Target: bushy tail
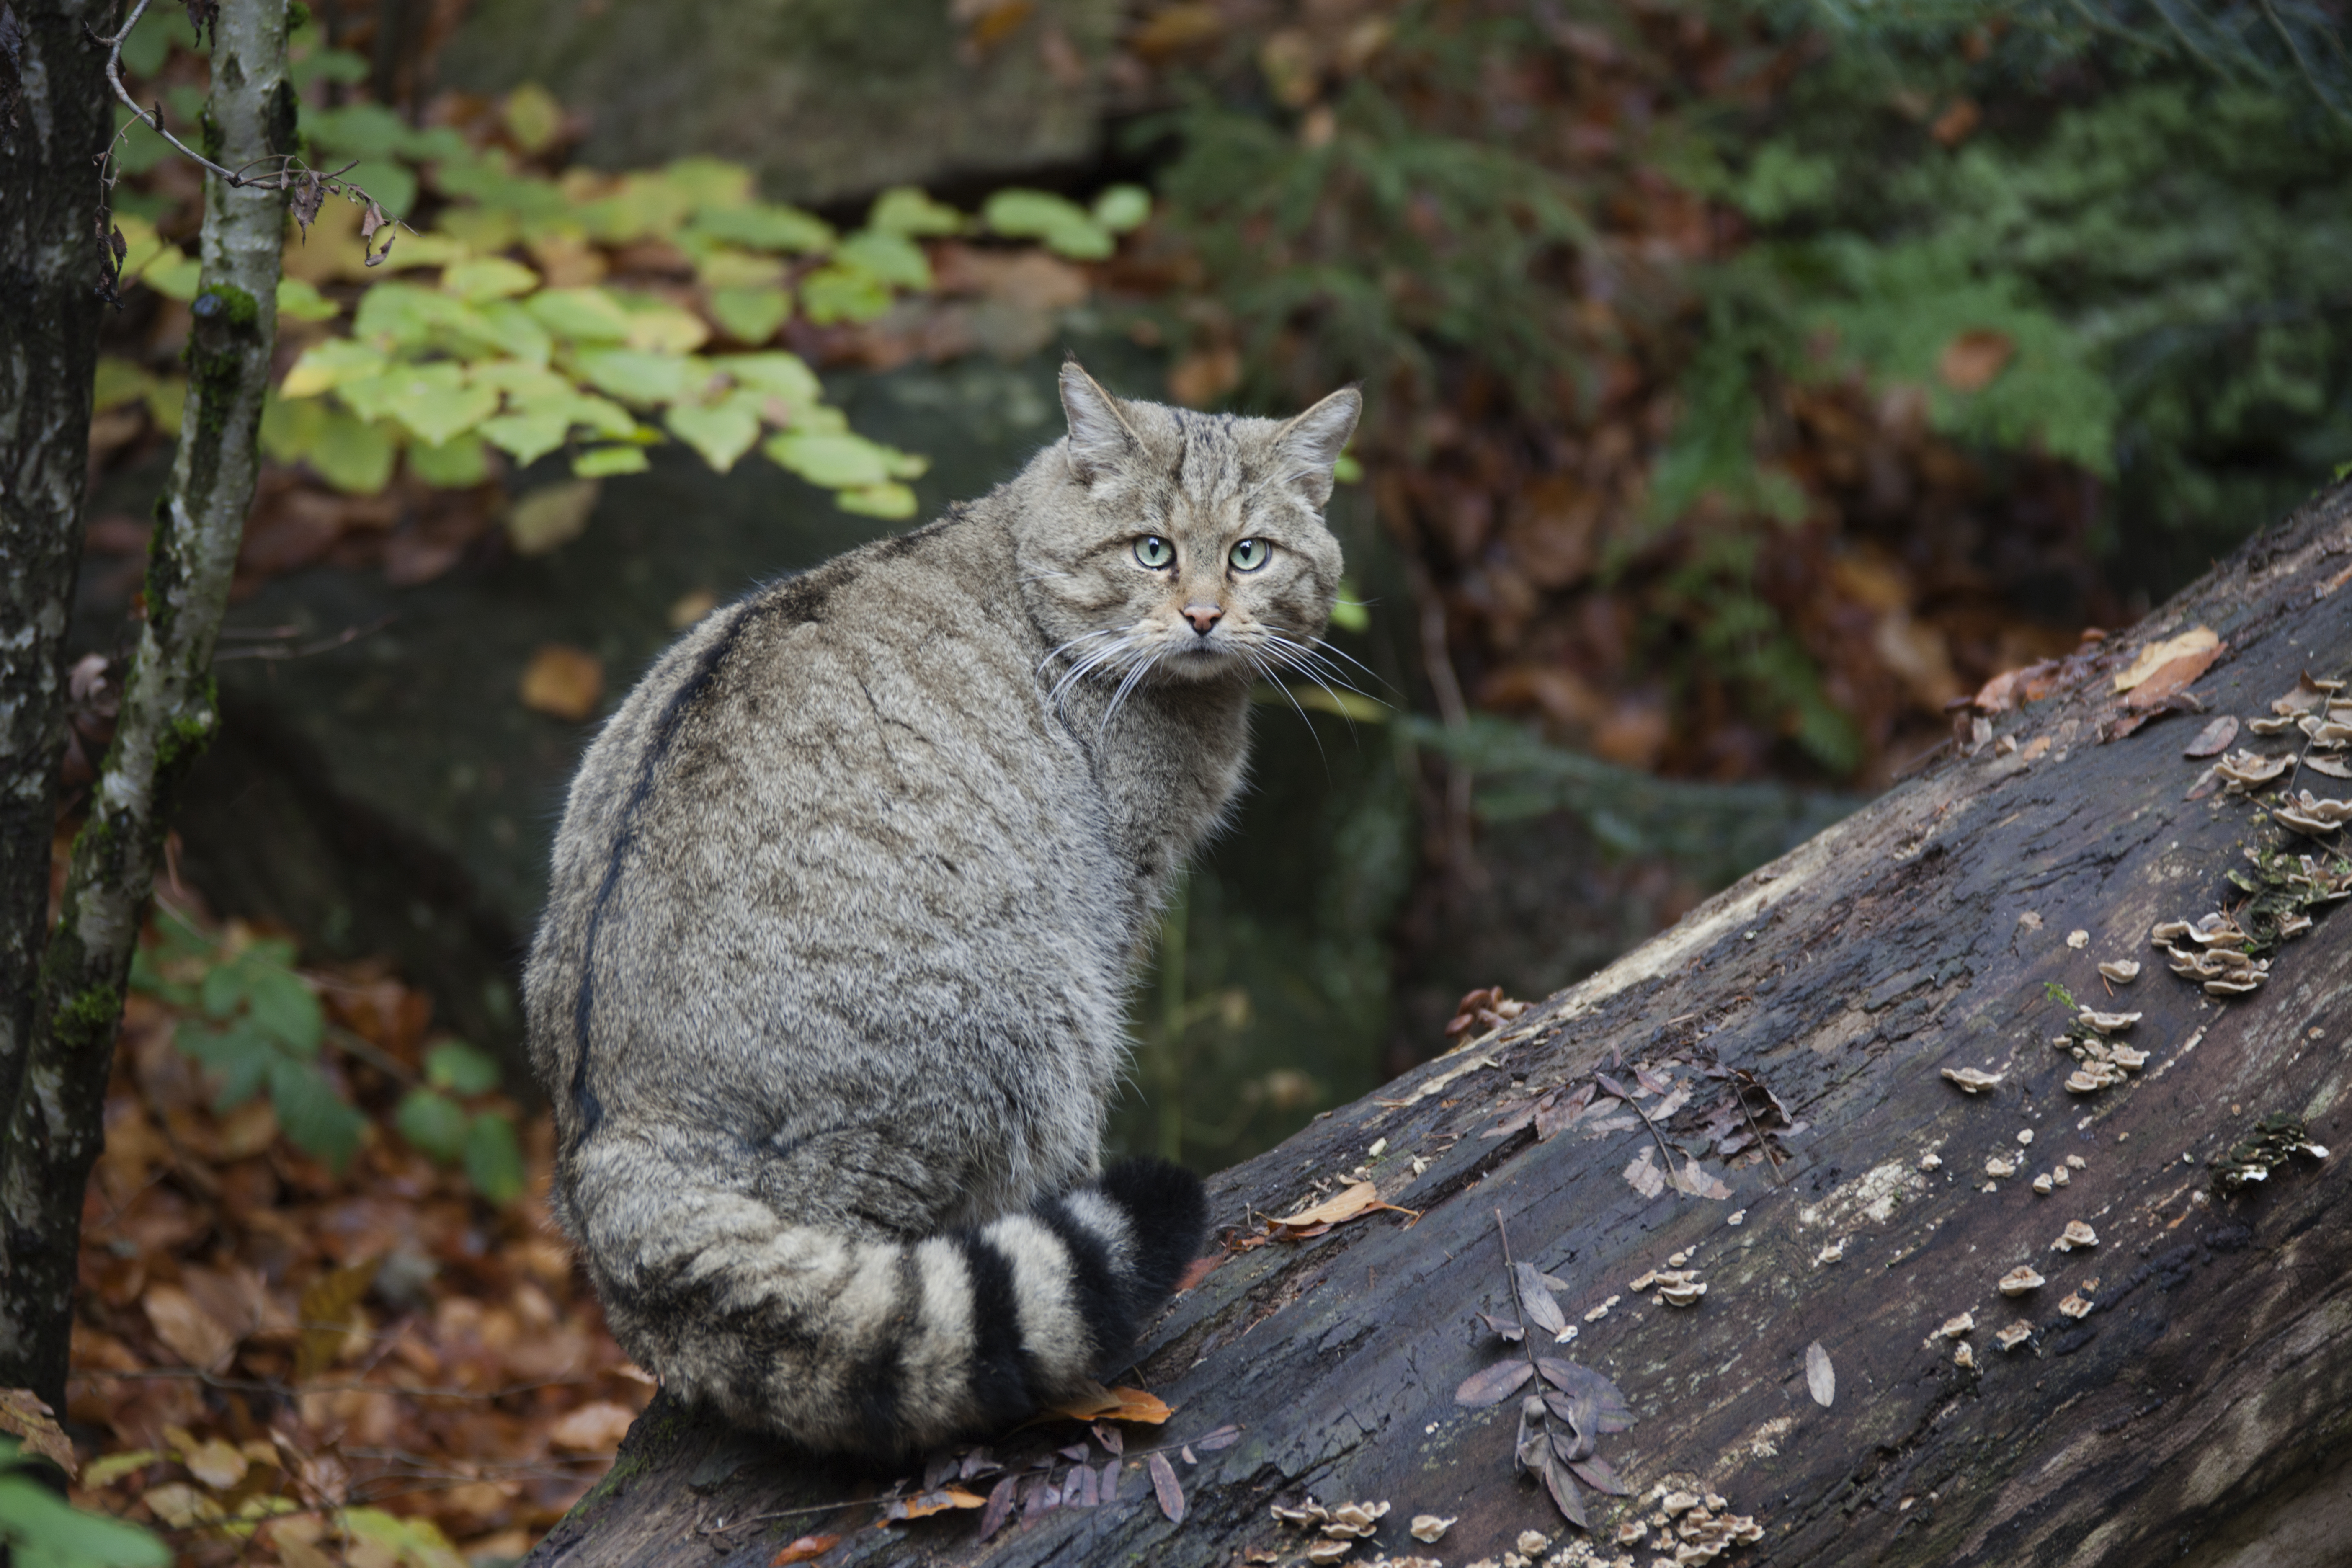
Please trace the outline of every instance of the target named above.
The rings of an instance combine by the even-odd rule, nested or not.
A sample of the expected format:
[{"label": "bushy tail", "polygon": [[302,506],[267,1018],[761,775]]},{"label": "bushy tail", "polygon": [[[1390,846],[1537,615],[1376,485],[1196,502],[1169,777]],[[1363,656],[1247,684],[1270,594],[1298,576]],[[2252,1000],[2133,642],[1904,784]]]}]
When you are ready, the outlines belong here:
[{"label": "bushy tail", "polygon": [[961,1435],[1001,1428],[1076,1392],[1107,1368],[1169,1296],[1205,1239],[1207,1205],[1197,1177],[1162,1160],[1132,1159],[1091,1183],[985,1224],[914,1242],[853,1241],[830,1229],[786,1224],[772,1207],[741,1194],[712,1189],[677,1193],[654,1225],[617,1237],[591,1207],[579,1217],[615,1337],[681,1396],[714,1406],[736,1424],[777,1433],[814,1450],[889,1456],[922,1450]]}]

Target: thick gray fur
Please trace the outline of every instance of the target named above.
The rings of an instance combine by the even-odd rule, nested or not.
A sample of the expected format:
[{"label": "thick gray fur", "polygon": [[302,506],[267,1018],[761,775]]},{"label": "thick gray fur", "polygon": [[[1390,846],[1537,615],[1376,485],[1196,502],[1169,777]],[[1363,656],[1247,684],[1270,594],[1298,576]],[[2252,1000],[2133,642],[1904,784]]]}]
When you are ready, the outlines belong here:
[{"label": "thick gray fur", "polygon": [[[1287,422],[1209,416],[1110,397],[1073,362],[1061,374],[1070,432],[992,494],[911,533],[862,547],[709,616],[664,654],[593,743],[572,786],[526,984],[531,1055],[557,1110],[556,1212],[583,1257],[619,1342],[676,1393],[814,1449],[887,1453],[919,1449],[1083,1387],[1159,1305],[1203,1237],[1198,1184],[1169,1166],[1098,1172],[1106,1107],[1128,1059],[1123,1005],[1156,909],[1189,853],[1222,822],[1245,772],[1248,686],[1257,675],[1310,668],[1339,583],[1340,550],[1319,516],[1360,404],[1349,389]],[[1146,535],[1175,544],[1173,567],[1148,570],[1136,552]],[[1244,538],[1274,547],[1255,573],[1229,564]],[[1186,617],[1222,610],[1204,636]]]}]

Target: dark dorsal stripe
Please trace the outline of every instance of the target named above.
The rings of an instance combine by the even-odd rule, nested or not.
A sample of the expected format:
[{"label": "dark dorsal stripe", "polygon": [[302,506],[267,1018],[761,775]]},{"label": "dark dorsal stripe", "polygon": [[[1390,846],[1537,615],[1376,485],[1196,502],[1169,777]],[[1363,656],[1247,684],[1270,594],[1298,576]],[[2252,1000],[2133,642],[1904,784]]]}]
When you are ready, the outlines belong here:
[{"label": "dark dorsal stripe", "polygon": [[575,1062],[570,1089],[583,1137],[594,1131],[602,1118],[602,1104],[589,1086],[591,1026],[593,1010],[598,937],[637,836],[639,818],[684,723],[713,686],[722,665],[754,622],[795,624],[819,619],[828,589],[804,577],[783,582],[729,612],[732,621],[700,652],[691,672],[663,706],[619,816],[604,874],[589,912],[582,944],[581,976],[574,1006]]}]

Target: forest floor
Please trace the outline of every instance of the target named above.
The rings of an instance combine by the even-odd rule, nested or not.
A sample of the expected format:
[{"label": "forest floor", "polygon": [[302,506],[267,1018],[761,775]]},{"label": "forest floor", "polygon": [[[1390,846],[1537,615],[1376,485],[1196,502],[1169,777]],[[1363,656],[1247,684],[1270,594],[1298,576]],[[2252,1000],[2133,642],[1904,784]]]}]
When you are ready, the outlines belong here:
[{"label": "forest floor", "polygon": [[221,1086],[174,1038],[207,1024],[201,984],[185,995],[171,975],[253,954],[260,932],[211,922],[187,893],[160,885],[142,971],[164,977],[130,995],[106,1108],[106,1144],[86,1199],[67,1425],[83,1458],[72,1499],[81,1506],[148,1523],[166,1536],[183,1563],[437,1568],[517,1559],[605,1471],[627,1426],[653,1395],[655,1384],[615,1344],[549,1212],[552,1122],[492,1093],[469,1098],[470,1113],[512,1119],[526,1171],[520,1194],[501,1205],[477,1192],[461,1161],[441,1164],[383,1126],[427,1078],[436,1033],[425,997],[378,966],[293,972],[324,1009],[320,1071],[367,1115],[354,1153],[339,1172],[289,1142],[268,1095],[220,1110]]}]

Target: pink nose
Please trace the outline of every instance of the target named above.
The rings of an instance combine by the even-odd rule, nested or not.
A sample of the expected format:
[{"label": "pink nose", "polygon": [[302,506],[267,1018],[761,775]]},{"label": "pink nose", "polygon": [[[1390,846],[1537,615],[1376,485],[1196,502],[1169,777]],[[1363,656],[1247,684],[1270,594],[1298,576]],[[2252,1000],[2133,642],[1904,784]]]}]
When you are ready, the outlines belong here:
[{"label": "pink nose", "polygon": [[1187,605],[1181,613],[1191,624],[1197,634],[1206,637],[1223,615],[1222,607],[1214,605]]}]

